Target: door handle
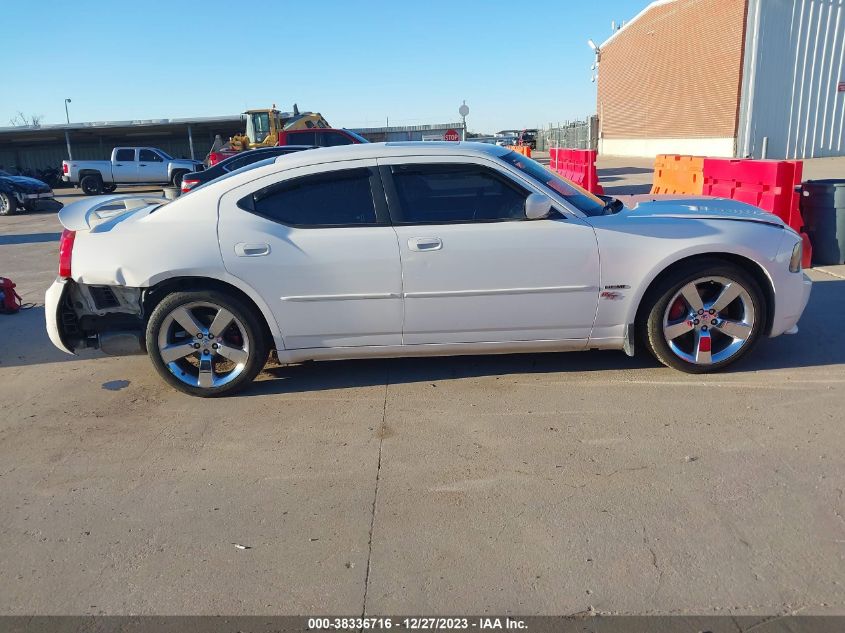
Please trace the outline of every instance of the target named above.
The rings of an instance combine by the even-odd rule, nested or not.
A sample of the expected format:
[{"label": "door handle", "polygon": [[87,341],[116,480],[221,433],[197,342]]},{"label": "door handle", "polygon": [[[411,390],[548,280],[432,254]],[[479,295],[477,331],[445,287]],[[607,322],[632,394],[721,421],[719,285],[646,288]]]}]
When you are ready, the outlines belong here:
[{"label": "door handle", "polygon": [[144,164],[139,164],[139,167],[145,167],[148,165]]},{"label": "door handle", "polygon": [[234,247],[235,255],[242,257],[251,257],[264,256],[269,254],[271,250],[270,245],[266,243],[237,243]]},{"label": "door handle", "polygon": [[418,238],[410,238],[408,241],[408,246],[410,250],[419,252],[426,251],[442,250],[442,241],[440,238],[432,237],[420,237]]},{"label": "door handle", "polygon": [[124,165],[122,164],[118,163],[114,165],[117,167],[121,167]]}]

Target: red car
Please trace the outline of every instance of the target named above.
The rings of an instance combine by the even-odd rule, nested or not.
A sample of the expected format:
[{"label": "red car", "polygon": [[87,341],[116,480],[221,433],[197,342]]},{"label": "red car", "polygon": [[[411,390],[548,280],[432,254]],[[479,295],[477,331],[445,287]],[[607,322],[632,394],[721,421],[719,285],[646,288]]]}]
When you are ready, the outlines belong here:
[{"label": "red car", "polygon": [[335,146],[352,144],[369,143],[365,138],[347,129],[318,128],[283,131],[279,134],[277,145],[281,146],[290,145],[305,145],[323,147]]}]

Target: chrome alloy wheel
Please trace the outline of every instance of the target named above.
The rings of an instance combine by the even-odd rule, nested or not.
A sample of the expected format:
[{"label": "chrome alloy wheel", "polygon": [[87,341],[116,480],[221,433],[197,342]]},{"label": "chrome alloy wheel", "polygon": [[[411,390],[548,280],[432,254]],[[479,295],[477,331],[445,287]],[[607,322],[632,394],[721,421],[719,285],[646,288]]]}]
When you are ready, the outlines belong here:
[{"label": "chrome alloy wheel", "polygon": [[671,351],[678,357],[688,362],[700,365],[708,365],[728,360],[738,353],[750,338],[754,329],[755,321],[754,305],[749,291],[738,282],[724,277],[712,276],[694,280],[681,287],[669,302],[663,316],[663,335]]},{"label": "chrome alloy wheel", "polygon": [[172,374],[187,385],[205,388],[220,387],[234,380],[243,372],[251,354],[251,343],[245,327],[231,312],[221,306],[208,302],[193,302],[176,307],[163,319],[158,338],[158,348],[162,359]]}]

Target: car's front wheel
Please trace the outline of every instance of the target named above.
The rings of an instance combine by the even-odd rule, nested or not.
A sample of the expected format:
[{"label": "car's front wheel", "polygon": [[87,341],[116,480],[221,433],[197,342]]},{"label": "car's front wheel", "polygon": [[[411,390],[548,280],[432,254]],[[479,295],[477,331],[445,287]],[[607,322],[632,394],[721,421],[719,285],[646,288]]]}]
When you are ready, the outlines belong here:
[{"label": "car's front wheel", "polygon": [[647,313],[644,336],[653,355],[663,364],[688,373],[706,373],[719,370],[735,362],[752,348],[757,341],[765,324],[767,306],[762,292],[755,279],[739,266],[719,260],[700,260],[675,271],[662,280],[646,299]]},{"label": "car's front wheel", "polygon": [[13,215],[17,209],[17,201],[14,196],[8,193],[0,193],[0,216]]},{"label": "car's front wheel", "polygon": [[208,291],[176,292],[164,298],[153,311],[147,325],[146,342],[148,353],[155,368],[168,383],[183,392],[202,397],[210,397],[234,393],[249,384],[262,369],[267,359],[268,351],[266,335],[257,315],[241,301],[225,292],[209,290]]}]

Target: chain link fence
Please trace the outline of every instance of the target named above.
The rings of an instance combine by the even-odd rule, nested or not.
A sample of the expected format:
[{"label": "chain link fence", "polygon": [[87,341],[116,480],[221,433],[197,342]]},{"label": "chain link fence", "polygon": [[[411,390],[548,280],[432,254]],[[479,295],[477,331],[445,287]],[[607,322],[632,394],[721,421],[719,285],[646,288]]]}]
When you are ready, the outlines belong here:
[{"label": "chain link fence", "polygon": [[598,144],[598,117],[594,115],[580,120],[573,120],[549,124],[538,131],[537,140],[537,150],[546,151],[551,148],[596,149]]}]

